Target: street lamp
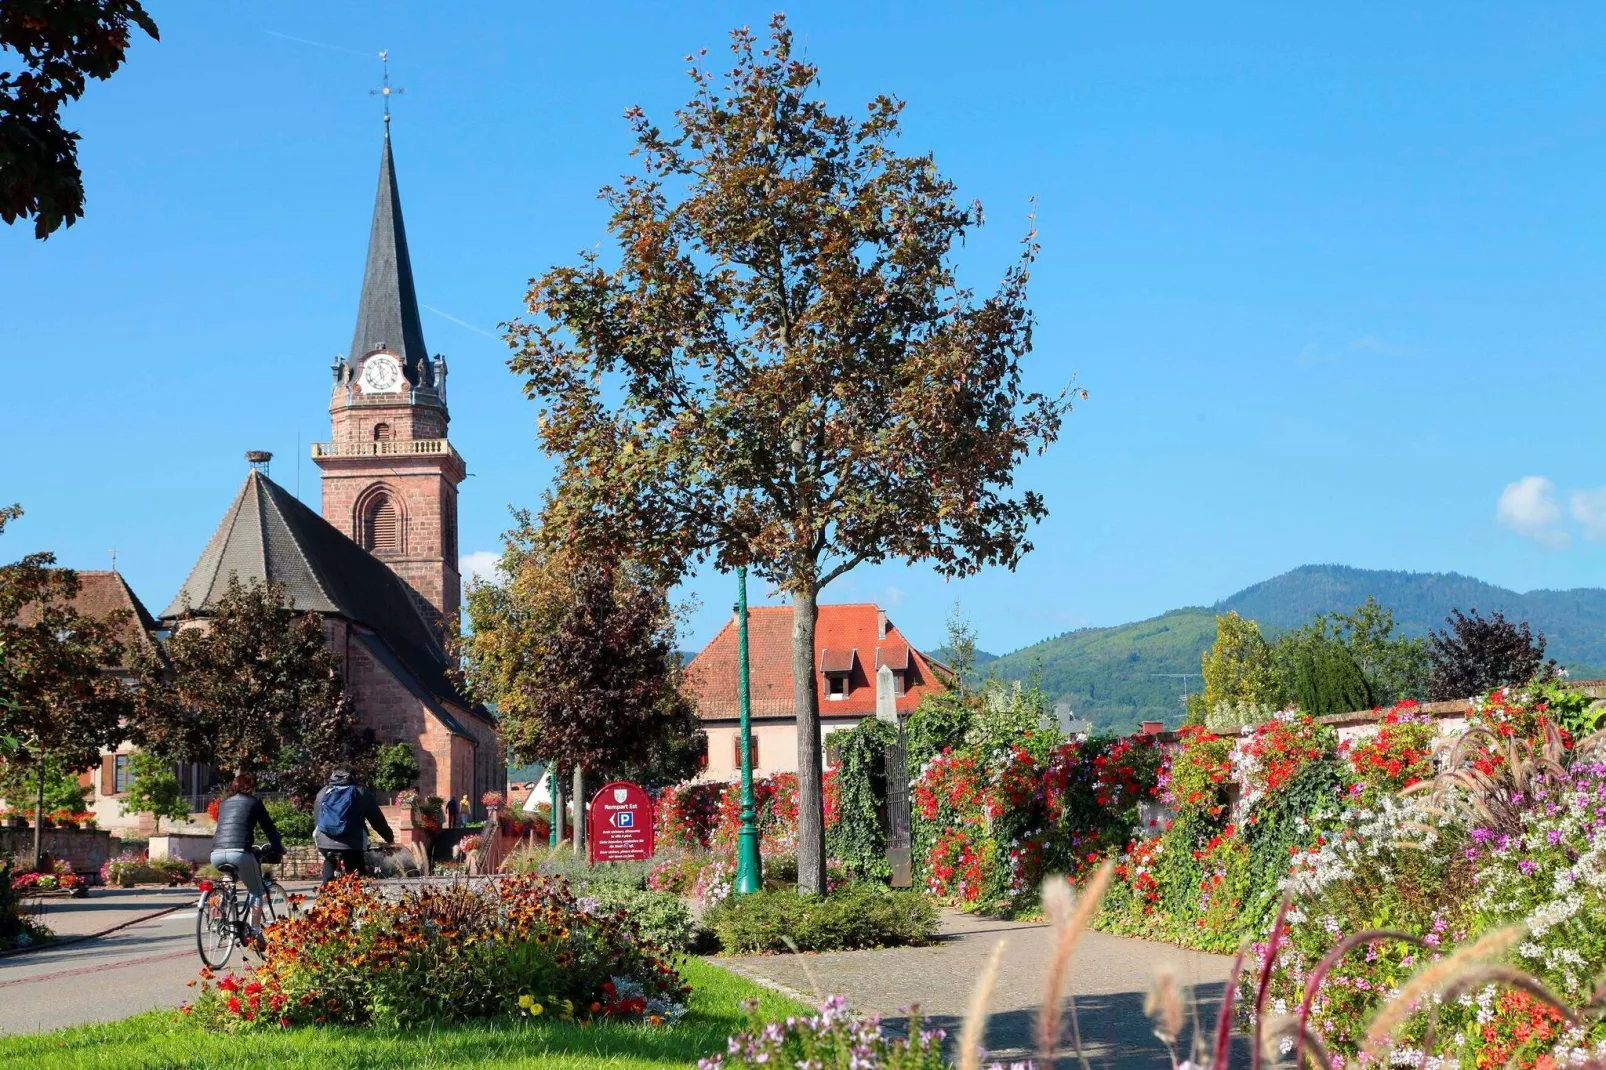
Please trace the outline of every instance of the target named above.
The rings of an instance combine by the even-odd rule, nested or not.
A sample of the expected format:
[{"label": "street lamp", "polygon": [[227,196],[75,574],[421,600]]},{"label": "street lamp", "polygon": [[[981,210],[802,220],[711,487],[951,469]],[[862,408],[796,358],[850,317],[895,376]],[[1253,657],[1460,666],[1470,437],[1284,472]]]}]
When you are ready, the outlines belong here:
[{"label": "street lamp", "polygon": [[737,611],[739,643],[739,673],[741,796],[740,824],[734,894],[739,896],[760,891],[762,887],[762,862],[756,821],[756,808],[753,784],[751,708],[750,700],[748,622],[745,566],[737,566],[738,590]]}]

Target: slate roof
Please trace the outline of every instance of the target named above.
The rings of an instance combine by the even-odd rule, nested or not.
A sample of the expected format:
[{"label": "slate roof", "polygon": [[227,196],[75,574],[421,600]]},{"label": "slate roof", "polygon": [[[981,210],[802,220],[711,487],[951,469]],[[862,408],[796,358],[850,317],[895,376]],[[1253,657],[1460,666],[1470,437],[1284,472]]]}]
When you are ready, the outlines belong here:
[{"label": "slate roof", "polygon": [[[816,629],[816,687],[821,718],[874,716],[875,710],[874,668],[887,661],[895,668],[906,659],[909,667],[904,694],[894,700],[901,714],[911,713],[927,695],[945,691],[946,668],[914,648],[889,620],[885,638],[878,638],[879,609],[874,603],[819,605]],[[749,609],[749,671],[753,717],[794,719],[791,664],[791,606],[756,606]],[[685,689],[704,719],[733,719],[739,716],[737,677],[738,632],[734,617],[687,666]],[[829,649],[834,668],[850,657],[847,697],[837,700],[828,699],[823,664],[825,651]]]},{"label": "slate roof", "polygon": [[354,375],[357,362],[370,351],[382,346],[400,357],[407,380],[414,386],[431,385],[432,373],[424,341],[387,124],[383,147],[379,180],[355,332],[347,361]]},{"label": "slate roof", "polygon": [[433,627],[421,615],[406,585],[394,572],[265,475],[252,470],[162,620],[175,620],[190,611],[203,615],[226,590],[231,573],[244,583],[273,581],[282,584],[295,609],[341,617],[372,630],[383,645],[368,643],[378,659],[398,674],[452,731],[462,733],[462,725],[439,703],[449,702],[489,720],[489,714],[460,694],[448,675],[449,662]]}]

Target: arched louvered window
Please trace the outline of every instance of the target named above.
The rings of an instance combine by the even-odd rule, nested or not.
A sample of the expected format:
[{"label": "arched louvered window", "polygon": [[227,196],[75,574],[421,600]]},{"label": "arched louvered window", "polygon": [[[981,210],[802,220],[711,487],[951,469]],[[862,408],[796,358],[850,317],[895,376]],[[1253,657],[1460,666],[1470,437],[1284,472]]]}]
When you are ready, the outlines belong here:
[{"label": "arched louvered window", "polygon": [[367,508],[364,519],[364,543],[366,548],[375,554],[394,553],[400,551],[400,531],[399,514],[395,503],[388,494],[380,494],[374,498]]},{"label": "arched louvered window", "polygon": [[374,425],[372,434],[375,441],[391,441],[393,437],[391,425],[387,423],[382,422]]}]

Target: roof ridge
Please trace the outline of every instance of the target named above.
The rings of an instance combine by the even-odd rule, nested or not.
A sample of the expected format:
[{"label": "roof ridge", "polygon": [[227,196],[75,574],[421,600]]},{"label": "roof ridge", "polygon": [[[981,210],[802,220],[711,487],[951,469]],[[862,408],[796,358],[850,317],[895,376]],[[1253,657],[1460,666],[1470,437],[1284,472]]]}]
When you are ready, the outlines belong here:
[{"label": "roof ridge", "polygon": [[[330,604],[338,606],[342,603],[334,595],[326,578],[305,552],[301,542],[290,529],[290,523],[273,492],[277,491],[287,494],[283,489],[266,477],[262,478],[269,499],[274,506],[274,511],[291,535],[291,543],[299,560],[303,564],[324,597]],[[297,499],[291,498],[298,505],[306,506]]]}]

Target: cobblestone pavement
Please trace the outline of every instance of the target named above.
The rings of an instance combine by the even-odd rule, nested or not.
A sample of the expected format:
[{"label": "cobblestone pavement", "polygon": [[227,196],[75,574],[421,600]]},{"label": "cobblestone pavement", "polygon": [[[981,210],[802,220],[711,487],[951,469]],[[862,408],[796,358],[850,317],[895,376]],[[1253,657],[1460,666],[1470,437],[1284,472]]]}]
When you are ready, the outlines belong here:
[{"label": "cobblestone pavement", "polygon": [[[1008,922],[945,911],[939,942],[930,947],[783,956],[753,956],[715,960],[754,978],[765,979],[814,998],[810,970],[824,991],[846,995],[856,1011],[880,1014],[891,1028],[906,1028],[908,1007],[917,1004],[927,1027],[941,1026],[956,1038],[978,973],[1000,939],[1007,941],[1001,972],[992,999],[986,1045],[994,1059],[1024,1058],[1031,1054],[1034,1022],[1053,942],[1052,929],[1041,923]],[[1158,967],[1169,966],[1182,986],[1191,986],[1198,1000],[1197,1012],[1206,1032],[1212,1027],[1231,959],[1091,931],[1083,936],[1072,958],[1069,979],[1086,1056],[1093,1068],[1170,1068],[1164,1047],[1153,1037],[1141,1005]],[[1075,1066],[1068,1035],[1060,1065]]]}]

